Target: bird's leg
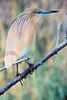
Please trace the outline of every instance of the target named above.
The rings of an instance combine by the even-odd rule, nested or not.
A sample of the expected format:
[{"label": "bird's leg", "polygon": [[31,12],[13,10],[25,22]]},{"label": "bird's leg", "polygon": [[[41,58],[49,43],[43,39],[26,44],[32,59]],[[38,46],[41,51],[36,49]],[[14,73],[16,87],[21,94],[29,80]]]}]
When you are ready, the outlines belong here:
[{"label": "bird's leg", "polygon": [[33,69],[32,68],[33,64],[28,62],[26,59],[25,62],[29,65],[30,73],[32,74],[33,73]]},{"label": "bird's leg", "polygon": [[[17,65],[16,68],[17,66],[16,75],[16,76],[20,77],[20,79],[22,79],[18,71],[18,63],[15,65]],[[20,80],[21,85],[23,85],[21,80]]]}]

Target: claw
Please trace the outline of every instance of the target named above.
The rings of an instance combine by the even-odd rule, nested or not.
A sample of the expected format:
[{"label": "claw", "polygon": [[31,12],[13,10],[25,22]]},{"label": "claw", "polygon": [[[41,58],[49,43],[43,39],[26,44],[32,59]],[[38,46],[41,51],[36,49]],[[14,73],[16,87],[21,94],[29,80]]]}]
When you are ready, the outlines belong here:
[{"label": "claw", "polygon": [[26,60],[25,61],[29,66],[30,67],[34,64],[30,63]]},{"label": "claw", "polygon": [[[33,69],[34,68],[30,67],[29,66],[30,74],[33,74]],[[32,65],[33,65],[33,64],[32,63]]]},{"label": "claw", "polygon": [[[23,85],[23,84],[21,80],[20,81],[22,87]],[[19,75],[20,79],[21,79],[20,73]]]},{"label": "claw", "polygon": [[[21,79],[22,79],[20,74],[18,73],[15,75],[17,76]],[[23,87],[23,84],[21,80],[20,81],[20,82]]]},{"label": "claw", "polygon": [[33,72],[33,67],[32,69],[33,64],[29,63],[27,60],[25,61],[29,66],[30,74],[34,73]]}]

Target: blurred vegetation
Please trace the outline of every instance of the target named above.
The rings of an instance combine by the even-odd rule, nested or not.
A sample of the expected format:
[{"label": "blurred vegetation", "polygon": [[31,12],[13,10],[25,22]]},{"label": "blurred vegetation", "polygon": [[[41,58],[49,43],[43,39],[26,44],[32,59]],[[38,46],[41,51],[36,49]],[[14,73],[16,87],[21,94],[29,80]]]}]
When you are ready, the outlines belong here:
[{"label": "blurred vegetation", "polygon": [[[45,15],[47,16],[42,17],[39,23],[39,28],[37,36],[36,42],[32,49],[29,53],[28,55],[29,55],[33,58],[29,61],[32,62],[32,63],[36,61],[41,57],[44,55],[45,55],[55,46],[56,42],[56,35],[58,22],[61,21],[63,22],[63,25],[61,31],[61,37],[60,42],[62,42],[65,38],[65,30],[66,16],[65,14],[67,10],[67,0],[0,0],[0,57],[4,56],[5,49],[5,45],[7,33],[7,29],[9,25],[15,17],[19,14],[25,9],[29,7],[39,7],[43,9],[54,9],[59,10],[61,11],[57,14]],[[52,57],[36,70],[32,75],[28,75],[28,77],[23,82],[23,87],[18,83],[10,89],[2,96],[0,96],[0,100],[67,100],[67,47],[65,48],[59,52],[58,53],[57,55]],[[16,72],[15,68],[13,68],[14,70],[10,73],[9,73],[6,71],[1,72],[0,75],[0,88],[2,87],[15,77],[15,72]],[[19,65],[19,71],[21,72],[28,67],[24,62],[23,64]],[[0,68],[4,66],[4,64],[2,63],[0,63]]]}]

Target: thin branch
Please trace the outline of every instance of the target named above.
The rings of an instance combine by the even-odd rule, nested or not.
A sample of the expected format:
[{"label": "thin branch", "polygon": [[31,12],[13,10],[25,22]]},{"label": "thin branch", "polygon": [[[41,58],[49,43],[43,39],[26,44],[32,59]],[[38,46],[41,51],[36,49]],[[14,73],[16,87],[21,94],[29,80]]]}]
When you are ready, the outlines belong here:
[{"label": "thin branch", "polygon": [[[16,61],[11,67],[14,67],[14,65],[18,64],[27,60],[31,59],[31,57],[26,57],[28,58],[21,58]],[[7,69],[5,66],[2,68],[0,68],[0,72],[1,72]]]},{"label": "thin branch", "polygon": [[21,58],[14,63],[13,66],[20,63],[25,61],[31,59],[31,57],[26,57],[28,58]]},{"label": "thin branch", "polygon": [[66,42],[67,40],[67,20],[66,22]]},{"label": "thin branch", "polygon": [[[64,42],[54,47],[53,50],[50,51],[48,54],[42,57],[41,59],[40,59],[30,66],[32,70],[32,73],[35,69],[37,69],[39,66],[42,65],[45,61],[48,60],[49,58],[58,53],[57,52],[64,48],[64,47],[67,46],[67,40],[66,40]],[[21,78],[23,79],[26,79],[26,78],[28,74],[31,74],[31,72],[30,72],[30,68],[28,68],[24,72],[20,73],[21,78],[17,76],[14,79],[9,82],[3,88],[0,88],[0,95],[4,94],[7,90],[10,89],[11,87],[21,80]],[[59,43],[59,40],[57,40],[57,44]],[[67,33],[66,34],[67,35]],[[67,30],[67,29],[66,29]],[[67,32],[67,31],[66,32]],[[57,39],[58,39],[58,38]]]},{"label": "thin branch", "polygon": [[59,44],[60,40],[60,32],[62,24],[62,22],[59,22],[57,32],[57,37],[56,46]]}]

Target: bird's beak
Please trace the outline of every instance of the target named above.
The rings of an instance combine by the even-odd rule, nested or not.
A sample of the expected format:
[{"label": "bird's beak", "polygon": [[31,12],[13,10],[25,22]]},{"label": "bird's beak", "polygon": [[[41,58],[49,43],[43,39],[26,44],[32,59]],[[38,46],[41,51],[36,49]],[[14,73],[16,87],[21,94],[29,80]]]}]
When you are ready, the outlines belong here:
[{"label": "bird's beak", "polygon": [[60,11],[55,10],[39,10],[39,12],[38,13],[43,15],[45,14],[56,13]]}]

